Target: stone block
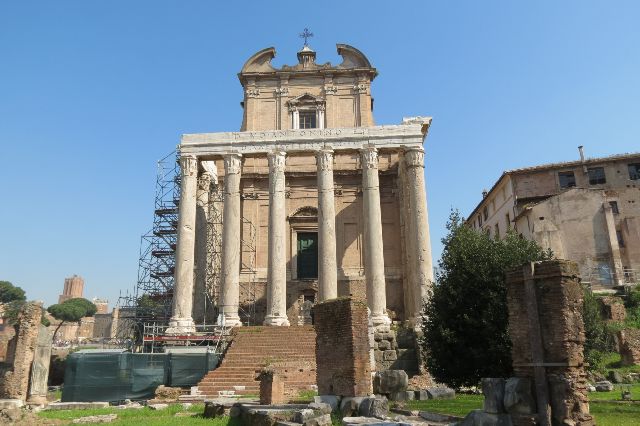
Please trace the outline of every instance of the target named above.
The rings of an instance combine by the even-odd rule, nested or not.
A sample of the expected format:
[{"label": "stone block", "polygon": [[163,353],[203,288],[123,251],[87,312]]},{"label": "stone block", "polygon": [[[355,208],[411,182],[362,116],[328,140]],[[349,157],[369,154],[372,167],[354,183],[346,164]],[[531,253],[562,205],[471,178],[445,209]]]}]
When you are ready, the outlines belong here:
[{"label": "stone block", "polygon": [[418,390],[414,391],[414,398],[415,400],[419,400],[421,401],[430,399],[429,396],[428,392],[425,390]]},{"label": "stone block", "polygon": [[415,397],[414,391],[398,391],[400,392],[395,392],[390,394],[389,398],[394,401],[404,401],[413,400]]},{"label": "stone block", "polygon": [[359,413],[361,416],[368,417],[383,418],[387,416],[389,412],[389,406],[387,398],[383,396],[379,397],[369,397],[364,399],[360,405],[359,409]]},{"label": "stone block", "polygon": [[304,426],[331,426],[332,424],[331,414],[325,414],[308,420],[303,423]]},{"label": "stone block", "polygon": [[392,393],[406,390],[408,386],[408,377],[405,371],[401,370],[389,370],[385,371],[376,372],[373,381],[373,389],[375,394],[390,394]]},{"label": "stone block", "polygon": [[335,395],[320,395],[314,397],[314,401],[315,403],[319,403],[326,404],[330,406],[332,411],[334,412],[338,410],[340,406],[340,397]]},{"label": "stone block", "polygon": [[436,388],[427,388],[426,390],[428,394],[430,399],[455,399],[455,390],[445,387],[438,387]]},{"label": "stone block", "polygon": [[345,426],[356,426],[360,425],[379,426],[396,426],[401,425],[401,423],[389,421],[382,420],[374,418],[368,417],[346,417],[341,420]]},{"label": "stone block", "polygon": [[393,361],[397,359],[397,354],[395,350],[385,350],[383,354],[383,360],[388,361]]},{"label": "stone block", "polygon": [[169,405],[164,403],[160,403],[156,404],[150,404],[146,406],[152,410],[163,410],[167,408],[168,408]]},{"label": "stone block", "polygon": [[387,350],[391,349],[391,343],[387,340],[382,340],[378,342],[377,343],[378,349],[381,350]]},{"label": "stone block", "polygon": [[0,399],[0,409],[7,409],[20,408],[24,406],[24,401],[19,399]]},{"label": "stone block", "polygon": [[489,413],[498,414],[505,412],[503,403],[505,388],[505,380],[502,378],[482,378],[482,390],[484,397],[484,402],[483,407],[485,412]]},{"label": "stone block", "polygon": [[318,403],[314,402],[309,404],[309,408],[313,410],[321,415],[327,414],[331,414],[333,410],[332,406],[329,404],[320,402]]},{"label": "stone block", "polygon": [[607,392],[612,391],[614,390],[614,386],[611,382],[607,381],[600,381],[595,384],[596,391],[599,392]]},{"label": "stone block", "polygon": [[512,377],[506,380],[504,388],[504,394],[503,405],[506,411],[511,414],[531,414],[536,412],[536,405],[533,390],[532,383],[530,379]]},{"label": "stone block", "polygon": [[297,423],[304,423],[309,420],[318,416],[318,415],[313,409],[307,408],[309,409],[304,409],[296,411],[293,416],[293,421]]},{"label": "stone block", "polygon": [[358,414],[360,405],[365,398],[366,397],[346,397],[342,399],[340,405],[340,411],[343,417],[349,417]]},{"label": "stone block", "polygon": [[88,409],[92,409],[105,408],[109,407],[109,402],[54,402],[47,405],[47,410],[69,410]]},{"label": "stone block", "polygon": [[205,405],[203,415],[204,418],[212,418],[221,417],[225,414],[225,409],[224,405],[211,401],[205,401]]},{"label": "stone block", "polygon": [[456,424],[459,426],[512,426],[511,417],[509,414],[495,414],[487,413],[482,410],[478,409],[471,412],[460,422]]},{"label": "stone block", "polygon": [[107,414],[105,415],[100,415],[88,416],[74,419],[72,422],[74,424],[86,424],[105,423],[109,423],[117,419],[117,414]]}]

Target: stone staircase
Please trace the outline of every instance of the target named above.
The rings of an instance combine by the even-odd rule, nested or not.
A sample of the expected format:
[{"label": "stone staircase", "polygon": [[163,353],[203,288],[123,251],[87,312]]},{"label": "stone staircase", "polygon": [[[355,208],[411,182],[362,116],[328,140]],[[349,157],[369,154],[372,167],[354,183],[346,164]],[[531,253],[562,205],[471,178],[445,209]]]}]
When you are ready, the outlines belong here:
[{"label": "stone staircase", "polygon": [[208,372],[198,384],[199,394],[206,397],[215,397],[227,395],[259,395],[259,386],[258,375],[265,366],[270,365],[283,377],[285,384],[285,394],[295,396],[299,390],[312,388],[316,381],[315,344],[316,334],[312,326],[290,327],[242,327],[234,330],[233,339],[225,354],[221,364],[217,369]]}]

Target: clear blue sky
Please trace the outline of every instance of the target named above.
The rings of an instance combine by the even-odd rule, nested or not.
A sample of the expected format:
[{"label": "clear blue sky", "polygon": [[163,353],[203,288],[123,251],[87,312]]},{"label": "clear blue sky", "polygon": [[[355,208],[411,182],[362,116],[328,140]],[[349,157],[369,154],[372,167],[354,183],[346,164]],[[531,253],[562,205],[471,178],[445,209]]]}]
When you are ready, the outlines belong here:
[{"label": "clear blue sky", "polygon": [[271,45],[277,49],[276,65],[296,63],[295,53],[303,42],[296,36],[306,26],[316,35],[309,43],[318,53],[318,62],[338,62],[335,43],[348,43],[363,51],[380,73],[373,86],[377,124],[398,124],[404,115],[433,115],[433,124],[426,144],[428,197],[434,259],[439,258],[444,227],[451,206],[468,214],[479,200],[482,188],[490,187],[504,169],[577,158],[577,145],[584,144],[587,155],[596,156],[640,150],[640,1],[415,1],[232,2],[196,1],[6,1],[0,2],[0,278],[24,287],[29,297],[54,304],[66,277],[76,273],[86,278],[85,297],[102,296],[115,303],[119,290],[135,286],[140,235],[151,227],[155,161],[173,150],[182,133],[233,131],[240,129],[242,92],[236,74],[250,54]]}]

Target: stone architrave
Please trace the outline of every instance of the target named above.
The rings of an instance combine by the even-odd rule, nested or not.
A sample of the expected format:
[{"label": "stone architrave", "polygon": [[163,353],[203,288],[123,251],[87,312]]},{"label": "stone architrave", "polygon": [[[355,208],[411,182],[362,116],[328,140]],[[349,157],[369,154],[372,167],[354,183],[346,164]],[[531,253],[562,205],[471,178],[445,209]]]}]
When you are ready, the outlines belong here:
[{"label": "stone architrave", "polygon": [[196,201],[196,219],[195,252],[195,278],[193,296],[193,317],[196,322],[201,322],[204,318],[206,308],[205,305],[207,298],[205,298],[207,277],[207,264],[208,260],[207,251],[207,234],[210,186],[211,182],[211,174],[206,171],[201,174],[198,183]]},{"label": "stone architrave", "polygon": [[427,208],[426,189],[424,174],[424,150],[420,148],[407,149],[404,154],[405,170],[407,182],[407,195],[410,213],[407,218],[409,222],[409,229],[408,236],[410,240],[409,246],[411,250],[410,262],[409,266],[410,272],[413,301],[410,307],[409,322],[415,326],[422,310],[422,304],[427,295],[428,288],[433,279],[433,273],[430,240]]},{"label": "stone architrave", "polygon": [[222,277],[222,293],[221,297],[222,303],[221,309],[224,316],[225,325],[233,327],[242,325],[239,315],[239,284],[241,237],[240,185],[242,164],[242,158],[240,154],[234,153],[224,155],[224,166],[225,170],[224,185],[223,229],[222,242],[222,263],[221,267]]},{"label": "stone architrave", "polygon": [[181,177],[181,189],[176,254],[174,288],[172,317],[169,322],[169,326],[166,330],[165,334],[178,334],[195,332],[195,325],[192,318],[194,271],[194,260],[196,213],[196,201],[198,161],[194,155],[184,155],[180,157]]},{"label": "stone architrave", "polygon": [[285,151],[277,150],[268,154],[269,172],[269,211],[267,293],[267,313],[264,324],[275,326],[290,326],[286,313],[286,211],[285,188]]},{"label": "stone architrave", "polygon": [[317,164],[318,208],[318,240],[319,244],[318,259],[318,277],[319,299],[321,301],[332,299],[337,297],[337,272],[336,249],[335,214],[334,186],[333,175],[333,149],[322,149],[316,153]]},{"label": "stone architrave", "polygon": [[386,291],[383,248],[382,226],[378,169],[378,156],[377,149],[371,145],[360,149],[362,168],[362,187],[364,203],[364,251],[367,300],[370,309],[373,326],[380,330],[389,328],[391,321],[386,312]]}]

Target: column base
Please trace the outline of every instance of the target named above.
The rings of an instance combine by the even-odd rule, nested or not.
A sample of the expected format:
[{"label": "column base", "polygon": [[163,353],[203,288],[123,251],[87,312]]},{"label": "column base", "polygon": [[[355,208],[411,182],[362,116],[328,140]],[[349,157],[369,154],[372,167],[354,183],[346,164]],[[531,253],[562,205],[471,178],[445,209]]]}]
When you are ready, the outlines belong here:
[{"label": "column base", "polygon": [[382,314],[371,315],[371,323],[376,331],[381,332],[386,332],[390,331],[390,325],[393,323],[386,313]]},{"label": "column base", "polygon": [[171,318],[169,322],[169,327],[165,330],[165,334],[175,335],[182,334],[188,334],[195,333],[195,325],[192,318]]},{"label": "column base", "polygon": [[231,313],[224,313],[224,326],[227,327],[240,327],[243,325],[240,318],[237,314]]},{"label": "column base", "polygon": [[290,324],[287,317],[285,316],[267,316],[265,319],[263,324],[266,326],[290,326]]}]

